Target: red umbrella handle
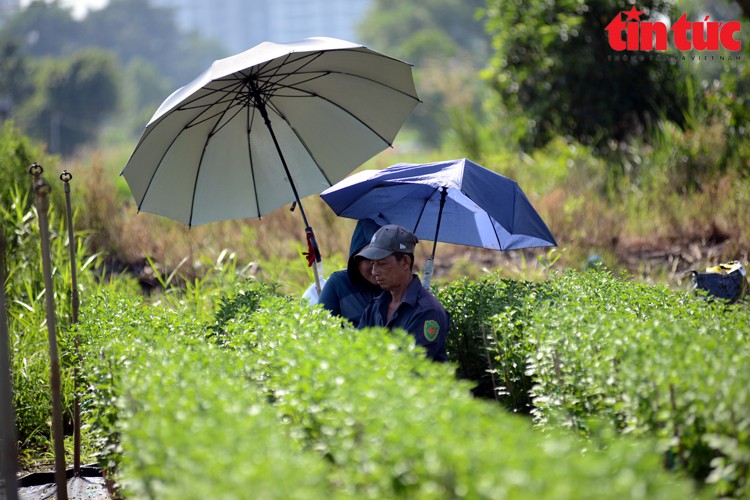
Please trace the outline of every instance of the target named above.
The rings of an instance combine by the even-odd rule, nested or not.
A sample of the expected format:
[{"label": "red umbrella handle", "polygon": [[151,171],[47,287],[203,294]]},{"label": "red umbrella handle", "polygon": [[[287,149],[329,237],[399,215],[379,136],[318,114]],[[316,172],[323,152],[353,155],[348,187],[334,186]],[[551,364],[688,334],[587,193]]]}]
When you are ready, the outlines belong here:
[{"label": "red umbrella handle", "polygon": [[316,240],[314,233],[311,227],[307,227],[306,232],[308,247],[308,252],[303,252],[303,254],[306,258],[308,262],[308,266],[311,267],[313,264],[313,262],[321,262],[322,258]]},{"label": "red umbrella handle", "polygon": [[314,273],[316,289],[319,297],[322,291],[322,287],[320,283],[320,278],[318,274],[318,265],[312,265],[316,262],[320,263],[322,260],[318,246],[312,228],[308,226],[306,229],[306,233],[308,245],[308,252],[303,252],[308,262],[308,266],[312,267]]}]

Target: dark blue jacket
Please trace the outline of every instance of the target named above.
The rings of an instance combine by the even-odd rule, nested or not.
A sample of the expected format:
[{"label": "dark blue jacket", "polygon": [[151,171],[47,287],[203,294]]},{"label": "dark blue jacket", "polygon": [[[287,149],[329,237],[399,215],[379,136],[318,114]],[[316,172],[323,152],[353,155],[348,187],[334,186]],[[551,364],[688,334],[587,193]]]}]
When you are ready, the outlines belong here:
[{"label": "dark blue jacket", "polygon": [[388,307],[392,298],[391,293],[386,291],[375,298],[365,310],[359,323],[358,329],[374,326],[386,327],[390,329],[397,328],[402,328],[415,337],[415,343],[427,349],[427,357],[435,361],[448,361],[445,345],[446,335],[450,325],[450,316],[442,305],[421,283],[419,277],[415,274],[401,302],[389,321],[386,321]]},{"label": "dark blue jacket", "polygon": [[338,271],[331,274],[322,291],[319,302],[323,307],[335,315],[344,317],[357,327],[363,311],[370,303],[374,296],[382,292],[381,288],[368,282],[360,273],[354,257],[362,248],[370,243],[372,237],[379,227],[375,222],[370,219],[359,220],[352,236],[347,270]]}]

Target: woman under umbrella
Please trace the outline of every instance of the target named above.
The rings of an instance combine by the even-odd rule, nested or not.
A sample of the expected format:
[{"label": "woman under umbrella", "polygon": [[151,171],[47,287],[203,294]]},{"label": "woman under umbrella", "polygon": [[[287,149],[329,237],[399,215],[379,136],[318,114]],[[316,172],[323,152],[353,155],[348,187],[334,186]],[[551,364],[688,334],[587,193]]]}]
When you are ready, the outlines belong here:
[{"label": "woman under umbrella", "polygon": [[382,292],[371,272],[372,265],[370,260],[355,257],[370,241],[375,232],[379,229],[379,225],[371,219],[363,219],[358,222],[353,233],[350,248],[350,254],[346,270],[337,271],[331,274],[322,291],[319,302],[322,306],[333,314],[347,319],[356,328],[364,310],[370,303],[373,298]]}]

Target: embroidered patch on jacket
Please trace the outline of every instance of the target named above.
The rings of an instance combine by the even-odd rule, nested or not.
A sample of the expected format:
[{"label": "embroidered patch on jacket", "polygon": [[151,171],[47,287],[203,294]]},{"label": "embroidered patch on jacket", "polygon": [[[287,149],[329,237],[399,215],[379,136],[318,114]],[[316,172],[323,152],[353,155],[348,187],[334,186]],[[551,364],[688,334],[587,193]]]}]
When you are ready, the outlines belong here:
[{"label": "embroidered patch on jacket", "polygon": [[425,338],[429,341],[433,341],[437,338],[439,330],[439,326],[437,322],[433,320],[427,320],[424,325],[424,334]]}]

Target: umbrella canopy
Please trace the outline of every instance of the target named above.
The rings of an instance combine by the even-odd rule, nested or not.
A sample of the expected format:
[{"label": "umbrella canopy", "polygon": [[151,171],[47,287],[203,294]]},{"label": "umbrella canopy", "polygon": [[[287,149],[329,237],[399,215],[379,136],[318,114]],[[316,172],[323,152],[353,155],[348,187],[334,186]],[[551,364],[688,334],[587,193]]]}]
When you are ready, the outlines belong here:
[{"label": "umbrella canopy", "polygon": [[400,163],[379,171],[363,171],[349,177],[326,190],[320,195],[337,215],[355,219],[371,218],[381,225],[398,224],[412,231],[418,238],[499,250],[506,250],[536,247],[556,246],[556,241],[547,227],[516,182],[465,159],[424,164],[410,164]]},{"label": "umbrella canopy", "polygon": [[190,226],[228,219],[259,217],[308,195],[316,194],[342,179],[364,162],[392,144],[401,126],[418,102],[410,65],[350,42],[328,38],[310,38],[298,42],[279,44],[265,42],[243,53],[214,62],[208,70],[165,100],[148,124],[122,173],[131,189],[139,210],[169,217]]}]

